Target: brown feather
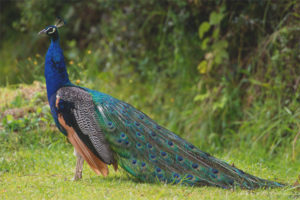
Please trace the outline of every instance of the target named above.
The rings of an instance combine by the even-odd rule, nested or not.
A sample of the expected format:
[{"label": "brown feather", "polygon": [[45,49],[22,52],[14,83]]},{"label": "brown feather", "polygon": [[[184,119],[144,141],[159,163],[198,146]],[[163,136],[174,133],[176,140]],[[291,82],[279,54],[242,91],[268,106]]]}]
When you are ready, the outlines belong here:
[{"label": "brown feather", "polygon": [[[109,172],[107,165],[103,162],[97,157],[95,156],[93,152],[91,152],[88,148],[81,140],[78,136],[74,129],[66,124],[61,114],[58,114],[58,120],[60,124],[67,132],[68,136],[67,136],[72,145],[75,147],[76,151],[80,154],[93,170],[97,174],[99,175],[100,173],[104,176],[107,176]],[[115,164],[114,166],[114,167],[116,171]]]}]

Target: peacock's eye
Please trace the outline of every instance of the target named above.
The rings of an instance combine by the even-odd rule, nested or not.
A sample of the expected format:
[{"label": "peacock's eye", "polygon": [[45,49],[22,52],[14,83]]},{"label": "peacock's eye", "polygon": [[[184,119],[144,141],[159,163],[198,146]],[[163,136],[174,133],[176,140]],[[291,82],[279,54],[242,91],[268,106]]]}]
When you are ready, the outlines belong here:
[{"label": "peacock's eye", "polygon": [[55,28],[50,27],[47,31],[48,34],[53,34],[55,32]]}]

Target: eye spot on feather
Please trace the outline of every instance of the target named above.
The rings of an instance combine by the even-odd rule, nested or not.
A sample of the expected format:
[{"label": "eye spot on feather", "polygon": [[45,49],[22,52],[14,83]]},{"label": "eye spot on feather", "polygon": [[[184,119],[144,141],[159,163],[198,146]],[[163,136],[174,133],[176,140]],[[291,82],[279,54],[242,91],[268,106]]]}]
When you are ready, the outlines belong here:
[{"label": "eye spot on feather", "polygon": [[143,117],[145,116],[141,115],[138,117],[143,120],[145,118]]},{"label": "eye spot on feather", "polygon": [[173,147],[173,145],[174,145],[172,141],[168,141],[168,145],[171,147]]},{"label": "eye spot on feather", "polygon": [[194,149],[195,148],[194,145],[190,144],[191,145],[188,145],[190,149]]},{"label": "eye spot on feather", "polygon": [[126,146],[130,146],[130,142],[126,140],[125,142],[124,142]]},{"label": "eye spot on feather", "polygon": [[187,180],[193,180],[194,178],[194,176],[190,174],[189,173],[186,177]]},{"label": "eye spot on feather", "polygon": [[197,163],[193,163],[192,166],[193,167],[191,168],[198,169],[199,165]]},{"label": "eye spot on feather", "polygon": [[154,147],[149,143],[148,142],[147,146],[150,150],[151,149]]},{"label": "eye spot on feather", "polygon": [[167,153],[163,151],[161,151],[161,155],[164,157],[168,156],[167,155]]},{"label": "eye spot on feather", "polygon": [[212,171],[215,175],[216,174],[219,172],[217,169],[213,168],[212,167]]},{"label": "eye spot on feather", "polygon": [[156,133],[153,131],[152,130],[151,135],[152,137],[156,137]]},{"label": "eye spot on feather", "polygon": [[132,164],[134,165],[138,162],[136,160],[132,160]]},{"label": "eye spot on feather", "polygon": [[112,122],[108,121],[110,122],[107,122],[108,131],[114,131],[115,129],[115,128]]},{"label": "eye spot on feather", "polygon": [[139,150],[140,149],[142,148],[142,145],[139,143],[137,143],[136,146]]},{"label": "eye spot on feather", "polygon": [[179,179],[180,177],[180,175],[176,173],[174,173],[173,176],[174,179]]},{"label": "eye spot on feather", "polygon": [[135,125],[139,127],[140,125],[140,123],[139,122],[135,122]]},{"label": "eye spot on feather", "polygon": [[121,138],[124,139],[126,138],[126,134],[122,132],[120,135]]},{"label": "eye spot on feather", "polygon": [[161,174],[159,174],[155,176],[159,179],[162,179],[163,177],[163,175]]},{"label": "eye spot on feather", "polygon": [[145,162],[141,162],[141,166],[143,169],[146,165],[146,163]]},{"label": "eye spot on feather", "polygon": [[180,162],[184,161],[182,160],[184,159],[180,156],[177,156],[177,160]]},{"label": "eye spot on feather", "polygon": [[142,136],[140,132],[138,132],[136,133],[137,137],[141,137]]},{"label": "eye spot on feather", "polygon": [[161,173],[162,170],[158,167],[157,166],[156,171],[157,173]]},{"label": "eye spot on feather", "polygon": [[150,157],[150,158],[152,161],[155,160],[156,156],[151,154]]},{"label": "eye spot on feather", "polygon": [[161,128],[161,127],[157,125],[156,128],[156,129],[160,130]]},{"label": "eye spot on feather", "polygon": [[118,138],[117,143],[121,144],[123,142],[121,141],[123,140],[119,139]]}]

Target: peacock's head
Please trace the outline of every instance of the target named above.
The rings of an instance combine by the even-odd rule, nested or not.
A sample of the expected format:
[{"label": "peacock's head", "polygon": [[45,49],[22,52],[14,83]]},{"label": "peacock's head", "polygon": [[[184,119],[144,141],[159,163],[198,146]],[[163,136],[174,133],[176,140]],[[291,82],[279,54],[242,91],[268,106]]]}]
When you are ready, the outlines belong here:
[{"label": "peacock's head", "polygon": [[57,21],[56,21],[55,25],[51,25],[46,27],[46,28],[39,32],[39,36],[41,34],[45,34],[49,36],[51,38],[58,38],[58,28],[63,26],[65,25],[65,21],[60,17],[57,17]]}]

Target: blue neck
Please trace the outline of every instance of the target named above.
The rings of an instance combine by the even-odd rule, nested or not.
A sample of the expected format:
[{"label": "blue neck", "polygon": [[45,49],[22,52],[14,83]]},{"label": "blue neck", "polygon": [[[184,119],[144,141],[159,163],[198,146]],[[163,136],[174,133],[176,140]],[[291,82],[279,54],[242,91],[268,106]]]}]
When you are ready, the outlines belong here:
[{"label": "blue neck", "polygon": [[58,37],[56,38],[51,38],[51,43],[48,49],[45,60],[45,74],[47,90],[48,101],[49,101],[52,95],[55,94],[58,89],[65,85],[71,84],[70,83],[64,59],[63,52],[59,44],[59,39]]}]

